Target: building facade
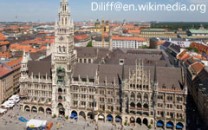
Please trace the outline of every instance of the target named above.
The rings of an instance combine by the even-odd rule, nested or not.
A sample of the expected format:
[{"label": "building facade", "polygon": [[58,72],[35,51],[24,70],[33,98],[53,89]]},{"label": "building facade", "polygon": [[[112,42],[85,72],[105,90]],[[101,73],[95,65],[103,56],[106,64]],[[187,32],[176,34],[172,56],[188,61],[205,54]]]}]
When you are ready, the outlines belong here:
[{"label": "building facade", "polygon": [[19,89],[20,83],[19,85],[20,72],[20,68],[21,58],[19,59],[12,60],[6,63],[0,63],[0,103],[2,103],[14,94],[15,94],[19,93]]},{"label": "building facade", "polygon": [[62,0],[59,15],[59,20],[56,24],[55,37],[55,43],[51,48],[51,53],[44,58],[37,60],[32,60],[28,54],[24,54],[21,66],[21,72],[20,85],[21,89],[20,93],[25,99],[21,105],[22,110],[34,112],[41,112],[46,114],[59,115],[89,119],[93,119],[97,121],[107,121],[124,124],[145,124],[148,126],[170,128],[175,129],[179,127],[185,130],[186,122],[186,117],[185,113],[186,105],[186,98],[187,92],[186,87],[183,83],[181,69],[172,67],[164,54],[166,52],[155,50],[129,50],[98,48],[74,48],[73,33],[73,23],[70,16],[67,0]]}]

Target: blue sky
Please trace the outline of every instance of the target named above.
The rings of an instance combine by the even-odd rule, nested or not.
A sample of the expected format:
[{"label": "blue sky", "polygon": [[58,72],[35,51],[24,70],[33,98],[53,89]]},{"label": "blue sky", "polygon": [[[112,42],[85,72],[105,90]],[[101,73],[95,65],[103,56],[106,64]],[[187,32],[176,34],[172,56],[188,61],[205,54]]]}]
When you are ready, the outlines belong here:
[{"label": "blue sky", "polygon": [[[124,3],[139,4],[147,2],[167,3],[171,3],[180,2],[187,4],[200,3],[206,4],[208,8],[208,0],[101,0],[69,0],[70,7],[74,21],[94,20],[99,19],[107,19],[113,21],[123,21],[124,18],[128,21],[193,21],[208,22],[208,9],[206,13],[194,12],[143,12],[145,11],[139,12],[115,12],[117,11],[99,12],[100,11],[92,12],[91,9],[91,2],[94,1],[102,2],[111,1],[115,2],[119,1]],[[56,21],[57,15],[60,0],[0,0],[0,21],[26,21],[24,22],[32,21],[36,22],[38,21],[42,22],[43,21]]]}]

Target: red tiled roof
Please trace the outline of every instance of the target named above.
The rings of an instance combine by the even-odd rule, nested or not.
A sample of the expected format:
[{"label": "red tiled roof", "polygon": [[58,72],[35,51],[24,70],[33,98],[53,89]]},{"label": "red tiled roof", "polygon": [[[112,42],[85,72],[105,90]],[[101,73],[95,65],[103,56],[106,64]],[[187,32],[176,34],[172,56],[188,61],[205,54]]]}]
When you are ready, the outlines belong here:
[{"label": "red tiled roof", "polygon": [[10,43],[7,41],[6,42],[6,38],[1,32],[0,34],[0,47],[2,45],[6,45]]},{"label": "red tiled roof", "polygon": [[187,52],[186,54],[184,54],[181,58],[181,60],[185,60],[191,57]]},{"label": "red tiled roof", "polygon": [[81,34],[83,35],[77,35],[73,37],[77,40],[84,40],[89,38],[89,36],[85,34]]},{"label": "red tiled roof", "polygon": [[11,70],[3,65],[4,64],[0,64],[0,77],[1,77],[9,73],[10,71],[11,73]]},{"label": "red tiled roof", "polygon": [[199,55],[194,55],[193,58],[198,59],[203,59],[202,55],[198,54]]},{"label": "red tiled roof", "polygon": [[43,45],[41,48],[34,48],[30,45],[24,45],[16,44],[12,44],[10,47],[11,50],[21,51],[30,52],[38,52],[38,51],[46,49],[46,46],[44,49]]},{"label": "red tiled roof", "polygon": [[203,64],[199,62],[196,62],[192,64],[191,67],[193,71],[197,74],[203,70],[204,66]]},{"label": "red tiled roof", "polygon": [[6,40],[5,36],[1,33],[0,34],[0,41],[2,41]]},{"label": "red tiled roof", "polygon": [[0,58],[10,58],[11,57],[11,53],[9,52],[0,52]]},{"label": "red tiled roof", "polygon": [[190,47],[192,48],[196,48],[199,52],[205,52],[208,56],[208,46],[206,45],[205,45],[198,43],[191,43]]},{"label": "red tiled roof", "polygon": [[17,30],[19,29],[19,26],[15,25],[11,25],[9,26],[5,29]]},{"label": "red tiled roof", "polygon": [[181,59],[187,52],[187,50],[184,50],[177,55],[177,59],[181,60]]},{"label": "red tiled roof", "polygon": [[13,69],[20,68],[21,66],[22,57],[14,60],[12,60],[10,61],[5,64]]},{"label": "red tiled roof", "polygon": [[142,31],[138,29],[133,29],[135,30],[129,30],[126,32],[131,33],[140,33]]}]

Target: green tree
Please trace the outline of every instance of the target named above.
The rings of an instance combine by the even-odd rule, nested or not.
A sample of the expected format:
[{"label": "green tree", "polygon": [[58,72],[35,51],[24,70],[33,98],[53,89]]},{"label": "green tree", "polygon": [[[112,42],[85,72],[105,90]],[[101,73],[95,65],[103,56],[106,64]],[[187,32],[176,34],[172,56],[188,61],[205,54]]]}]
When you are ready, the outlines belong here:
[{"label": "green tree", "polygon": [[91,40],[89,43],[88,41],[87,47],[93,47],[92,42]]}]

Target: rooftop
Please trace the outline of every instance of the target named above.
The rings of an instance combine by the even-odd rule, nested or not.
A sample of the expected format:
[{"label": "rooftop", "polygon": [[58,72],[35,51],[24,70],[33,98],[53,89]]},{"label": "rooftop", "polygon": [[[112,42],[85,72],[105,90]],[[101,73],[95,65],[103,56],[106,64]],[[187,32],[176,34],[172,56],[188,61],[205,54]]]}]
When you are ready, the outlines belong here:
[{"label": "rooftop", "polygon": [[1,63],[0,66],[0,78],[1,78],[12,71],[12,70],[7,67]]},{"label": "rooftop", "polygon": [[135,37],[129,37],[125,36],[127,37],[123,36],[114,35],[113,37],[112,35],[112,40],[116,40],[127,41],[136,41],[143,42],[147,40],[145,38]]},{"label": "rooftop", "polygon": [[208,34],[208,30],[204,29],[191,29],[189,30],[191,33],[202,34]]},{"label": "rooftop", "polygon": [[146,28],[148,29],[143,29],[140,31],[145,32],[167,32],[167,29],[155,28]]}]

